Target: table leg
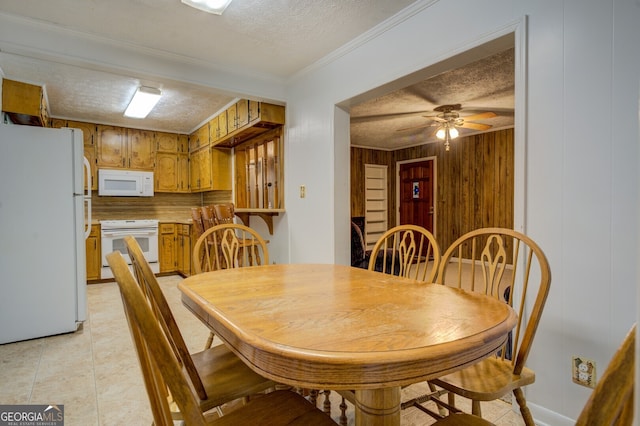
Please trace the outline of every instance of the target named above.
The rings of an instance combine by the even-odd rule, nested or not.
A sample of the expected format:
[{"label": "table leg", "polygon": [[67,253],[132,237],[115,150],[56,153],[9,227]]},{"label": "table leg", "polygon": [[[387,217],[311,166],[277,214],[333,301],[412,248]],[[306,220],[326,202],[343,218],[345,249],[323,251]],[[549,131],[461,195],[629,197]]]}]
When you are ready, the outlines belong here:
[{"label": "table leg", "polygon": [[355,390],[355,426],[400,426],[401,396],[400,386],[391,388],[364,390]]}]

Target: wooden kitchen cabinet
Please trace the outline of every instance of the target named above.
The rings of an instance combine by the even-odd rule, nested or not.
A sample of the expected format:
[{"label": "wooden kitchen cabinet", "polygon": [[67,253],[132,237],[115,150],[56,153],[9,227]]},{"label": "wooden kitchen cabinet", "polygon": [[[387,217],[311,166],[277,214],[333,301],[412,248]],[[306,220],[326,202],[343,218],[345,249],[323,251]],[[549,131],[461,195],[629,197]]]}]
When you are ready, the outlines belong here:
[{"label": "wooden kitchen cabinet", "polygon": [[[96,145],[96,124],[92,123],[80,122],[61,119],[51,119],[51,128],[62,128],[67,127],[81,130],[83,135],[84,151],[84,155],[89,162],[91,171],[91,191],[98,191],[97,172]],[[86,189],[86,178],[85,180],[85,191]]]},{"label": "wooden kitchen cabinet", "polygon": [[159,226],[159,263],[160,273],[166,273],[175,271],[177,265],[176,258],[176,225],[172,223],[161,223]]},{"label": "wooden kitchen cabinet", "polygon": [[155,162],[155,148],[153,132],[144,130],[134,129],[129,129],[113,126],[101,125],[97,125],[96,136],[97,134],[97,146],[96,151],[98,168],[120,168],[144,170],[153,170]]},{"label": "wooden kitchen cabinet", "polygon": [[98,280],[101,276],[101,250],[100,229],[100,225],[91,225],[91,231],[89,237],[85,240],[86,246],[86,270],[87,280]]},{"label": "wooden kitchen cabinet", "polygon": [[242,100],[227,109],[227,115],[229,128],[226,136],[220,138],[220,140],[216,141],[215,146],[224,147],[233,147],[271,130],[282,127],[285,122],[285,107],[266,103],[248,100]]},{"label": "wooden kitchen cabinet", "polygon": [[210,136],[210,145],[215,145],[218,140],[227,135],[227,113],[228,112],[224,111],[209,122]]},{"label": "wooden kitchen cabinet", "polygon": [[211,190],[212,186],[211,161],[211,149],[208,147],[204,147],[190,154],[190,164],[189,175],[191,192],[198,192]]},{"label": "wooden kitchen cabinet", "polygon": [[[258,114],[257,109],[258,102],[254,101],[250,101],[246,99],[241,99],[227,109],[227,129],[228,133],[236,130],[248,125],[251,120],[250,117],[251,116],[250,112],[253,110],[254,115],[257,119]],[[250,109],[250,102],[252,105],[252,109]]]},{"label": "wooden kitchen cabinet", "polygon": [[161,192],[183,193],[189,192],[189,170],[188,147],[188,136],[184,135],[160,132],[155,132],[155,143],[156,155],[154,175],[155,179],[155,192]]},{"label": "wooden kitchen cabinet", "polygon": [[180,193],[189,192],[189,160],[187,154],[158,152],[156,155],[156,164],[154,176],[155,178],[155,192],[165,192]]},{"label": "wooden kitchen cabinet", "polygon": [[13,123],[27,125],[45,127],[49,127],[49,116],[45,92],[43,87],[35,85],[7,79],[2,79],[2,111],[6,112]]},{"label": "wooden kitchen cabinet", "polygon": [[189,276],[191,273],[191,254],[192,248],[191,225],[183,224],[178,224],[177,227],[176,255],[177,267],[177,271],[184,276]]},{"label": "wooden kitchen cabinet", "polygon": [[121,127],[102,125],[97,125],[96,135],[97,137],[97,145],[96,149],[97,165],[100,168],[124,168],[127,154],[126,129]]},{"label": "wooden kitchen cabinet", "polygon": [[155,142],[155,146],[156,152],[188,153],[188,135],[162,132],[155,132],[154,136]]},{"label": "wooden kitchen cabinet", "polygon": [[128,163],[126,168],[140,170],[153,170],[155,163],[155,147],[154,132],[146,130],[134,129],[129,128],[127,131],[127,151]]},{"label": "wooden kitchen cabinet", "polygon": [[210,139],[209,123],[207,123],[201,127],[189,136],[189,151],[191,152],[195,151],[204,147],[208,147],[210,142],[209,137]]},{"label": "wooden kitchen cabinet", "polygon": [[226,148],[211,148],[211,162],[212,184],[212,190],[232,190],[232,173],[231,169],[232,165],[232,159],[231,150]]}]

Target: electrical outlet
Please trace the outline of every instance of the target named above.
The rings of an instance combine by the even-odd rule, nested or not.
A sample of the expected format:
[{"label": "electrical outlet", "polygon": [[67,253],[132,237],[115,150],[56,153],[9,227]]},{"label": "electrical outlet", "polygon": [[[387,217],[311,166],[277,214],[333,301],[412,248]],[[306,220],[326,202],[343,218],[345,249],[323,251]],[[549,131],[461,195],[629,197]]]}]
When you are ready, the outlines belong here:
[{"label": "electrical outlet", "polygon": [[305,198],[306,196],[306,186],[304,185],[300,185],[300,198]]},{"label": "electrical outlet", "polygon": [[572,378],[573,382],[591,388],[595,388],[596,382],[596,366],[595,361],[581,357],[575,357],[575,355],[572,359]]}]

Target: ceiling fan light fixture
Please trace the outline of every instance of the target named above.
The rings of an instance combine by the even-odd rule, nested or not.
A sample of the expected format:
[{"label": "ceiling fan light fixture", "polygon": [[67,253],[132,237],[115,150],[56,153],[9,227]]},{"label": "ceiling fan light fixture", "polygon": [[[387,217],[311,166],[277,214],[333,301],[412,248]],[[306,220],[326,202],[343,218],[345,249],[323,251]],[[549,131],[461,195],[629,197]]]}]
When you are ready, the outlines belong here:
[{"label": "ceiling fan light fixture", "polygon": [[124,116],[134,118],[145,118],[150,112],[159,100],[161,96],[161,91],[158,89],[149,87],[141,86],[136,91],[127,108],[124,113]]},{"label": "ceiling fan light fixture", "polygon": [[458,137],[459,137],[459,131],[454,127],[456,126],[449,126],[448,124],[439,128],[436,133],[436,137],[441,140],[445,140],[445,138],[454,139]]},{"label": "ceiling fan light fixture", "polygon": [[181,0],[182,3],[195,8],[202,11],[218,15],[221,15],[227,7],[231,2],[233,0]]}]

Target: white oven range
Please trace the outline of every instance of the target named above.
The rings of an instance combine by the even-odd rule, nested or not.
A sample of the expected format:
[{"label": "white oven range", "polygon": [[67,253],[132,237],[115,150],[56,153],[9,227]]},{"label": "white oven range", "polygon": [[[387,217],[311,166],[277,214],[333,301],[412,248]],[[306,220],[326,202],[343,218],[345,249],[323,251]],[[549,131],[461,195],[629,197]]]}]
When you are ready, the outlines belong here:
[{"label": "white oven range", "polygon": [[101,220],[101,238],[102,260],[101,279],[113,278],[113,274],[106,260],[106,256],[113,251],[120,251],[129,265],[131,265],[131,261],[128,254],[124,240],[124,236],[131,235],[136,239],[142,250],[145,257],[154,273],[159,273],[158,242],[158,220],[142,219],[135,220]]}]

